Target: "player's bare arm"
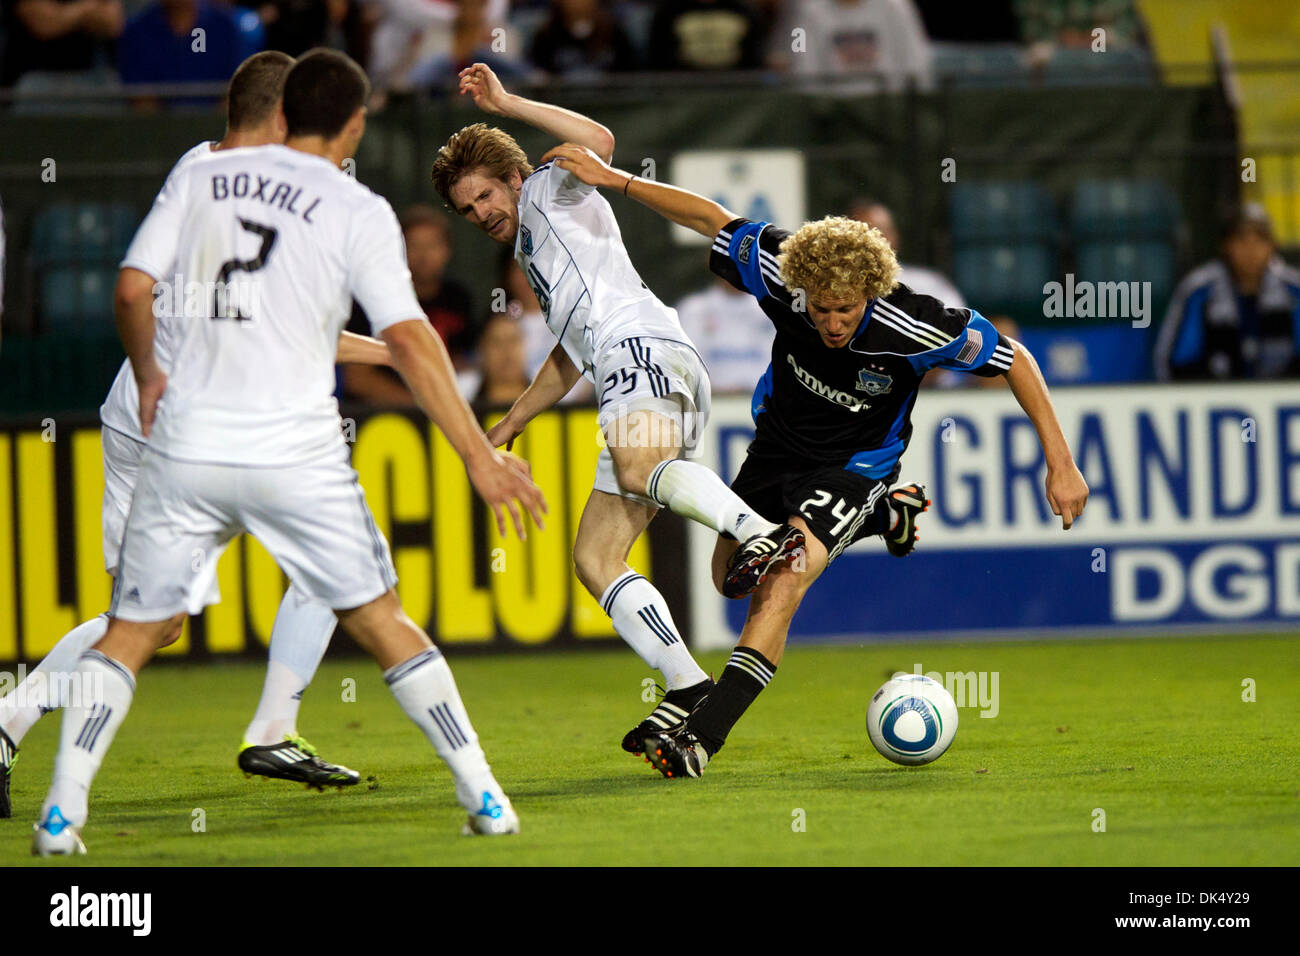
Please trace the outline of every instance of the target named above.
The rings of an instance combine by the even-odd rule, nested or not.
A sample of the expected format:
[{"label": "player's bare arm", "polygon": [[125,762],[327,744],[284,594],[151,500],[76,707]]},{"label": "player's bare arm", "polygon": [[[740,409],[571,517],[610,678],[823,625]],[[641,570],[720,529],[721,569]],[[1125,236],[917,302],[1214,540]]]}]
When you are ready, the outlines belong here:
[{"label": "player's bare arm", "polygon": [[552,407],[568,393],[582,376],[561,345],[556,345],[526,390],[519,396],[505,416],[487,432],[488,442],[495,447],[505,445],[508,449],[513,441],[536,415]]},{"label": "player's bare arm", "polygon": [[493,510],[501,535],[506,534],[505,511],[509,512],[518,538],[525,539],[526,533],[518,504],[522,504],[542,529],[547,508],[543,493],[514,466],[494,450],[457,387],[453,368],[444,344],[427,320],[420,318],[397,323],[383,330],[382,335],[392,355],[393,365],[402,376],[421,409],[441,429],[465,464],[471,483]]},{"label": "player's bare arm", "polygon": [[543,158],[543,162],[553,161],[585,183],[613,190],[636,200],[669,220],[699,233],[711,239],[728,223],[739,217],[714,201],[685,189],[639,177],[632,173],[610,166],[607,160],[579,143],[567,142],[550,150]]},{"label": "player's bare arm", "polygon": [[1021,343],[1011,339],[1015,358],[1007,375],[1008,384],[1020,405],[1035,426],[1047,462],[1046,495],[1053,512],[1062,518],[1063,529],[1068,530],[1083,511],[1089,492],[1087,484],[1076,465],[1061,429],[1044,380],[1036,360]]},{"label": "player's bare arm", "polygon": [[521,121],[561,140],[582,145],[607,162],[612,158],[615,142],[612,132],[601,124],[585,116],[560,107],[531,100],[506,92],[499,79],[487,64],[475,63],[459,73],[460,93],[471,95],[477,107],[486,112]]},{"label": "player's bare arm", "polygon": [[114,307],[117,328],[138,386],[142,432],[146,438],[150,435],[158,404],[166,385],[167,377],[157,362],[154,351],[155,319],[153,312],[155,278],[133,267],[120,270],[115,290]]},{"label": "player's bare arm", "polygon": [[336,360],[337,364],[353,364],[377,366],[392,366],[391,356],[385,343],[372,337],[345,331],[341,333],[337,349]]}]

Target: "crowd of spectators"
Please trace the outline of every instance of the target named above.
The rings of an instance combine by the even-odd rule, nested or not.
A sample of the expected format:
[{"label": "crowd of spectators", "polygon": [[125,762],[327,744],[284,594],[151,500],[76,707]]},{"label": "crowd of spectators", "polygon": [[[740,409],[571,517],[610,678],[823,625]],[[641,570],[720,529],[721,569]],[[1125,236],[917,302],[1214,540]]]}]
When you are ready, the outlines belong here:
[{"label": "crowd of spectators", "polygon": [[70,81],[135,85],[226,80],[236,63],[259,49],[276,49],[294,55],[321,44],[342,49],[366,66],[378,89],[395,92],[444,89],[465,64],[486,60],[504,79],[561,77],[578,82],[621,72],[772,70],[798,77],[854,74],[875,89],[897,89],[909,83],[925,88],[933,83],[932,42],[953,39],[1022,45],[1028,60],[1091,42],[1091,32],[1099,23],[1111,31],[1110,44],[1140,48],[1146,42],[1134,0],[989,0],[978,5],[978,16],[945,0],[442,0],[4,0],[1,29],[0,86],[17,88],[20,93],[56,94]]}]

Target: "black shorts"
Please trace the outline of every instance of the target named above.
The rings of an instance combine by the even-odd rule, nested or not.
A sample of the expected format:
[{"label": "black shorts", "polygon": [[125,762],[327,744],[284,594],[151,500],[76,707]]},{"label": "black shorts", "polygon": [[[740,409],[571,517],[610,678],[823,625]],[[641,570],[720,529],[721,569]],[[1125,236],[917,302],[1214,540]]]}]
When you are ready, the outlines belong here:
[{"label": "black shorts", "polygon": [[885,532],[891,523],[891,514],[885,495],[889,486],[897,478],[898,468],[885,480],[870,478],[837,466],[828,467],[763,448],[756,442],[751,444],[744,462],[730,488],[761,515],[771,521],[785,523],[792,516],[801,516],[813,534],[827,549],[829,563],[851,544],[863,538]]}]

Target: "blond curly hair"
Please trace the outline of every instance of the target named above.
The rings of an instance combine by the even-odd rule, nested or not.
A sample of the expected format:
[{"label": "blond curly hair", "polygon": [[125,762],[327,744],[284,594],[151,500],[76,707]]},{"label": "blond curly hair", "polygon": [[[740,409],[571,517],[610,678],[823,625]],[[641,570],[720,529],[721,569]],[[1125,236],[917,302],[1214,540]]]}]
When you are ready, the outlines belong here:
[{"label": "blond curly hair", "polygon": [[781,279],[790,291],[802,289],[808,297],[838,301],[855,301],[862,298],[871,299],[888,294],[898,283],[899,266],[893,249],[879,230],[863,222],[843,217],[826,217],[821,220],[807,223],[783,241],[778,251],[777,264]]}]

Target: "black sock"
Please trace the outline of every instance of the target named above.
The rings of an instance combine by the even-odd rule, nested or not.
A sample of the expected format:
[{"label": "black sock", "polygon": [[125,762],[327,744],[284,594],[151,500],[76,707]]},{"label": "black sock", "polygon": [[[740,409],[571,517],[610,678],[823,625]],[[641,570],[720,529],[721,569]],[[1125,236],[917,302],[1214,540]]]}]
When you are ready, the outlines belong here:
[{"label": "black sock", "polygon": [[762,654],[750,648],[737,646],[734,650],[729,661],[716,685],[691,715],[686,726],[700,741],[711,756],[721,749],[731,729],[773,677],[776,669]]}]

